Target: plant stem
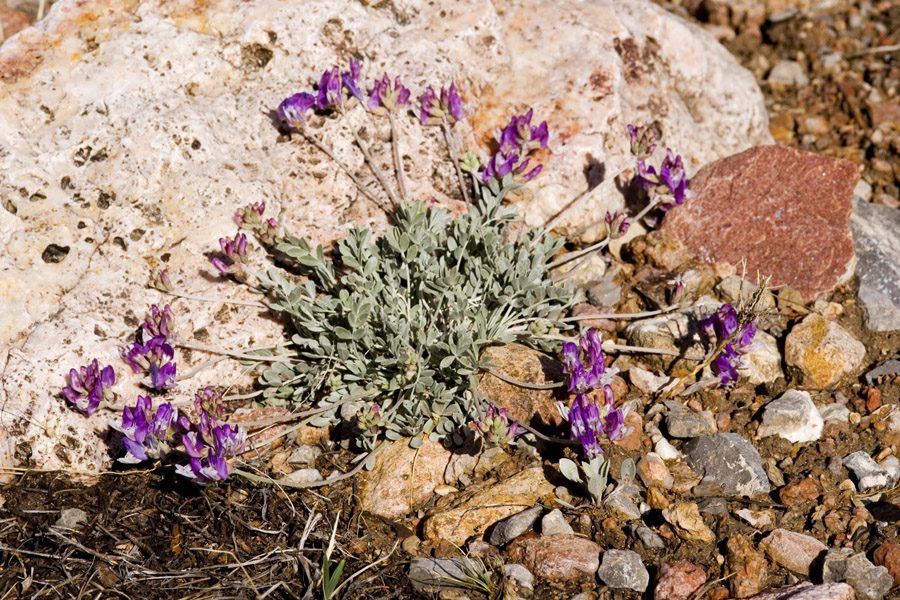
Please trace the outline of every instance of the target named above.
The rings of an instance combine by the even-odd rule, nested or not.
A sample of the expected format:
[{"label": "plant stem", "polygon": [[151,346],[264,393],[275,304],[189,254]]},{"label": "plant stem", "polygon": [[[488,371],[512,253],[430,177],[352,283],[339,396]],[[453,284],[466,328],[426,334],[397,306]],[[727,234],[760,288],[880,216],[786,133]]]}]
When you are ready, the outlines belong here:
[{"label": "plant stem", "polygon": [[614,320],[635,319],[650,317],[670,312],[679,308],[676,304],[658,310],[630,313],[615,313],[588,315],[582,315],[560,319],[560,322],[575,322],[601,318]]},{"label": "plant stem", "polygon": [[359,135],[355,127],[350,120],[348,115],[341,104],[339,110],[352,133],[356,142],[362,153],[366,162],[380,184],[385,191],[394,206],[398,206],[398,201],[393,191],[384,179],[380,171],[377,167],[368,151],[368,147]]},{"label": "plant stem", "polygon": [[556,260],[546,265],[546,270],[551,270],[595,251],[598,251],[605,247],[609,243],[610,239],[608,234],[604,239],[582,250],[571,252]]},{"label": "plant stem", "polygon": [[219,354],[233,358],[263,362],[291,362],[293,359],[287,356],[269,356],[248,354],[244,353],[231,351],[215,347],[188,341],[179,338],[175,340],[175,344],[181,347],[194,349],[215,354]]},{"label": "plant stem", "polygon": [[497,371],[489,367],[484,370],[493,376],[507,383],[527,389],[540,390],[546,390],[558,388],[564,386],[565,382],[558,382],[547,384],[533,384],[515,379]]},{"label": "plant stem", "polygon": [[637,346],[622,345],[604,342],[602,346],[604,351],[654,354],[678,357],[686,360],[697,361],[703,361],[705,356],[688,355],[677,351]]},{"label": "plant stem", "polygon": [[444,116],[442,118],[441,125],[450,156],[456,171],[459,186],[466,204],[470,204],[470,200],[468,192],[459,163],[458,154],[454,143],[451,129]]},{"label": "plant stem", "polygon": [[317,148],[324,153],[340,168],[344,171],[357,187],[362,194],[375,203],[384,210],[388,211],[381,200],[371,193],[363,183],[351,170],[347,165],[337,158],[333,151],[326,146],[310,133],[302,129],[302,135]]},{"label": "plant stem", "polygon": [[393,111],[388,111],[388,115],[391,129],[391,139],[392,151],[399,190],[402,199],[407,199],[409,198],[405,184],[405,179],[402,161],[400,156],[396,123]]},{"label": "plant stem", "polygon": [[172,291],[164,292],[165,293],[177,297],[192,300],[206,302],[211,302],[225,304],[231,304],[241,306],[248,306],[260,308],[268,308],[266,305],[258,302],[233,300],[224,300],[221,298],[215,298],[199,296]]}]

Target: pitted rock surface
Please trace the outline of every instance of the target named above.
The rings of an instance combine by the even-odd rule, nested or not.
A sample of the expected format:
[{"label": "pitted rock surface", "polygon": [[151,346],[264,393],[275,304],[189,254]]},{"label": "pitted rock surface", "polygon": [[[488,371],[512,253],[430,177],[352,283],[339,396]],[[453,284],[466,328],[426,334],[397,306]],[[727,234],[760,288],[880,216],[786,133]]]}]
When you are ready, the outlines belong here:
[{"label": "pitted rock surface", "polygon": [[[107,468],[112,460],[106,444],[108,409],[86,418],[68,408],[59,393],[68,370],[96,359],[117,368],[119,405],[142,392],[117,353],[153,302],[172,301],[180,337],[234,350],[283,342],[283,326],[264,311],[193,300],[164,298],[144,286],[151,268],[166,267],[179,292],[222,300],[259,298],[215,274],[205,255],[236,230],[231,215],[242,205],[259,201],[295,235],[329,246],[351,226],[369,226],[381,232],[389,221],[379,207],[361,196],[347,176],[312,147],[280,133],[270,115],[284,97],[311,87],[325,69],[358,56],[367,82],[386,71],[400,75],[416,97],[427,85],[458,84],[472,117],[455,125],[465,147],[483,156],[495,128],[529,107],[552,130],[551,149],[536,157],[545,169],[519,203],[529,223],[542,225],[584,189],[587,156],[602,157],[606,180],[559,228],[568,234],[594,216],[624,206],[612,174],[632,163],[625,124],[657,122],[670,144],[682,153],[689,168],[771,140],[763,98],[753,77],[710,35],[644,0],[560,1],[550,10],[540,0],[519,0],[498,5],[487,0],[397,0],[385,4],[335,0],[282,1],[58,0],[45,18],[0,46],[0,391],[0,465],[96,472]],[[410,194],[461,210],[439,128],[423,128],[405,114],[398,122]],[[312,125],[335,154],[368,183],[371,177],[344,126],[318,115]],[[197,389],[225,381],[240,386],[252,383],[231,361],[223,361],[180,384],[166,399],[189,402]],[[365,125],[375,159],[390,163],[389,126],[356,111],[350,117]],[[180,375],[209,357],[177,351]],[[251,241],[252,271],[268,266]],[[16,459],[16,446],[31,455]]]},{"label": "pitted rock surface", "polygon": [[698,195],[667,213],[661,231],[681,241],[701,260],[709,264],[726,263],[738,268],[742,259],[746,259],[746,273],[771,277],[770,285],[788,285],[798,290],[807,301],[823,297],[853,276],[856,259],[849,223],[852,193],[859,178],[859,170],[852,162],[777,146],[764,146],[751,149],[707,165],[691,180],[691,187]]}]

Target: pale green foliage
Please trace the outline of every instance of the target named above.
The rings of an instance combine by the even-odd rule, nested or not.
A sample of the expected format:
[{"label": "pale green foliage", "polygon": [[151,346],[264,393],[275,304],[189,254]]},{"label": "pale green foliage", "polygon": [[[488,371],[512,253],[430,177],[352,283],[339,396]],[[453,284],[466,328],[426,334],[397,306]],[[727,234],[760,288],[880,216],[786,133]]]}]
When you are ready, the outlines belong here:
[{"label": "pale green foliage", "polygon": [[[517,342],[552,351],[559,342],[548,335],[567,328],[557,320],[574,299],[571,289],[548,282],[546,266],[563,241],[528,230],[516,241],[509,225],[518,220],[514,207],[502,205],[503,195],[518,184],[494,181],[481,189],[482,198],[455,221],[446,210],[418,202],[404,202],[394,215],[395,225],[374,241],[368,229],[351,229],[338,246],[340,257],[332,261],[319,246],[314,251],[305,240],[284,234],[276,249],[294,259],[308,278],[298,284],[273,269],[261,277],[262,286],[275,298],[270,307],[289,316],[295,330],[292,340],[300,362],[275,364],[259,378],[269,402],[329,406],[368,390],[379,404],[383,427],[361,433],[361,445],[369,449],[380,433],[390,439],[427,433],[434,440],[443,440],[483,413],[485,403],[477,393],[477,375],[485,366],[481,351],[488,345]],[[323,413],[313,424],[338,421],[338,408]]]},{"label": "pale green foliage", "polygon": [[567,479],[581,486],[588,494],[596,505],[600,505],[602,500],[625,488],[633,482],[635,476],[636,468],[633,459],[627,458],[622,463],[618,485],[614,491],[605,495],[609,470],[609,461],[601,455],[590,460],[580,462],[580,469],[578,463],[566,458],[559,459],[559,472]]}]

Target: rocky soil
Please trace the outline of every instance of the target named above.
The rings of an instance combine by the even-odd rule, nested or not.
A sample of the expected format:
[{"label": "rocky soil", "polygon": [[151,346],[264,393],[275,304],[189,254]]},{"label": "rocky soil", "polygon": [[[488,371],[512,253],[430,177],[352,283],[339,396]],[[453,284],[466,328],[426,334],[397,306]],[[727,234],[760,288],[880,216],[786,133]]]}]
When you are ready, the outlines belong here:
[{"label": "rocky soil", "polygon": [[[617,405],[628,405],[631,435],[606,447],[611,479],[621,484],[621,466],[627,457],[637,462],[637,475],[596,507],[558,473],[559,458],[577,459],[576,448],[525,434],[510,448],[487,448],[474,441],[453,450],[426,441],[417,451],[400,442],[379,454],[374,469],[325,487],[299,491],[259,486],[235,477],[223,486],[195,487],[165,471],[114,470],[88,486],[64,472],[25,471],[0,490],[0,597],[59,597],[194,598],[319,597],[318,570],[334,533],[333,561],[346,560],[341,598],[669,599],[900,599],[900,510],[896,496],[900,481],[900,241],[900,2],[861,2],[757,3],[688,0],[663,6],[711,31],[756,77],[765,95],[772,135],[779,145],[851,162],[829,161],[779,149],[748,155],[735,167],[724,162],[697,177],[703,223],[669,214],[660,231],[631,240],[585,289],[589,302],[575,308],[609,340],[689,350],[694,339],[681,333],[697,315],[689,311],[636,322],[605,320],[604,312],[632,313],[661,307],[674,280],[684,281],[699,305],[748,301],[760,274],[773,276],[772,289],[757,296],[762,331],[744,377],[729,389],[713,387],[660,401],[662,374],[689,375],[690,363],[611,352],[610,365],[622,369],[614,384]],[[337,432],[304,429],[268,451],[257,466],[296,484],[354,468]],[[565,437],[552,404],[566,398],[549,391],[524,391],[485,375],[483,389],[517,416],[552,437]],[[494,361],[516,379],[542,384],[561,378],[557,359],[515,346],[496,349]],[[698,243],[691,226],[721,245]],[[739,192],[722,199],[715,195],[726,183]],[[276,416],[277,410],[245,416],[248,421]],[[760,198],[775,199],[752,212]],[[813,168],[819,181],[802,177]]]}]

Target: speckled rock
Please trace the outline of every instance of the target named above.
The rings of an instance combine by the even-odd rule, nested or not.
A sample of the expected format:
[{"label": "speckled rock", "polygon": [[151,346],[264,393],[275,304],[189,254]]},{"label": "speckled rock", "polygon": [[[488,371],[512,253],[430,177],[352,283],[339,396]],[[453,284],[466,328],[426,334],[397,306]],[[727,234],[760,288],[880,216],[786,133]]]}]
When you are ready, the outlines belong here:
[{"label": "speckled rock", "polygon": [[595,542],[576,536],[558,535],[517,540],[509,548],[510,556],[515,560],[521,562],[538,577],[555,580],[568,580],[593,576],[599,566],[600,548]]},{"label": "speckled rock", "polygon": [[759,547],[764,550],[769,557],[783,567],[801,574],[809,575],[811,566],[815,560],[827,550],[827,546],[811,536],[783,529],[775,529],[759,542]]},{"label": "speckled rock", "polygon": [[394,442],[376,456],[376,466],[370,471],[361,471],[358,494],[362,510],[390,519],[395,519],[405,516],[413,507],[429,498],[437,486],[443,484],[443,475],[450,458],[450,452],[437,442],[425,441],[418,450],[409,447],[409,439],[401,439]]},{"label": "speckled rock", "polygon": [[657,486],[666,489],[671,489],[674,483],[674,478],[668,469],[663,459],[657,453],[651,452],[641,458],[636,465],[637,474],[646,487]]},{"label": "speckled rock", "polygon": [[739,599],[748,597],[760,592],[764,587],[768,569],[765,557],[753,547],[752,543],[744,536],[733,536],[726,542],[726,562],[728,571],[735,574],[729,581],[729,586],[733,597]]},{"label": "speckled rock", "polygon": [[[536,118],[550,121],[552,150],[537,157],[545,169],[521,204],[528,222],[542,225],[585,187],[584,166],[587,155],[602,157],[607,180],[560,227],[565,234],[624,202],[611,176],[632,161],[625,124],[656,121],[670,145],[684,155],[688,169],[755,144],[771,142],[763,99],[755,81],[713,37],[647,1],[559,1],[550,12],[541,0],[523,0],[497,5],[486,0],[399,0],[387,3],[322,0],[294,3],[269,0],[189,2],[110,0],[59,0],[46,18],[0,47],[0,141],[0,360],[3,370],[0,466],[15,466],[14,449],[31,447],[30,466],[99,472],[112,461],[104,444],[109,413],[101,410],[89,420],[68,410],[58,394],[68,370],[96,358],[119,369],[121,399],[134,399],[139,389],[118,360],[118,347],[160,295],[143,287],[151,267],[167,267],[177,289],[218,301],[174,300],[181,335],[224,348],[263,346],[282,341],[282,325],[259,310],[225,310],[218,300],[258,298],[213,274],[205,253],[216,248],[218,238],[234,233],[231,217],[238,205],[260,201],[295,234],[329,246],[350,225],[386,226],[386,216],[313,148],[280,135],[269,116],[281,99],[310,85],[327,66],[358,56],[369,79],[386,71],[400,73],[415,95],[427,85],[456,81],[474,115],[456,126],[467,148],[482,154],[495,127],[504,125],[511,112],[534,106]],[[409,193],[459,209],[440,132],[400,118],[401,154],[407,155]],[[181,384],[171,397],[190,401],[194,389],[227,381],[239,386],[251,383],[231,361],[223,361]],[[317,133],[364,179],[370,177],[343,126],[316,117]],[[386,125],[367,127],[377,160],[386,154]],[[198,352],[177,357],[184,372],[209,357]],[[49,430],[78,441],[63,454]],[[257,248],[252,266],[263,266]]]},{"label": "speckled rock", "polygon": [[836,323],[816,313],[809,315],[792,328],[785,341],[785,359],[787,364],[798,369],[802,377],[803,385],[818,388],[828,388],[836,385],[844,378],[859,369],[865,356],[866,347],[848,331]]},{"label": "speckled rock", "polygon": [[859,260],[856,271],[859,282],[858,295],[859,301],[864,310],[865,321],[868,328],[876,332],[900,330],[900,242],[896,233],[900,227],[900,215],[897,209],[868,202],[855,200],[851,221],[855,249]]},{"label": "speckled rock", "polygon": [[660,230],[681,241],[701,260],[709,264],[724,263],[735,266],[745,259],[747,272],[771,277],[770,285],[789,285],[799,290],[805,299],[815,299],[826,295],[852,276],[856,260],[849,223],[852,193],[860,173],[852,162],[778,146],[765,146],[751,149],[705,166],[690,182],[697,195],[682,206],[668,212]]},{"label": "speckled rock", "polygon": [[687,464],[695,471],[703,475],[704,482],[720,487],[725,494],[750,495],[769,492],[770,486],[768,478],[763,467],[759,453],[752,443],[737,434],[729,433],[720,433],[715,435],[698,437],[685,444],[683,450],[687,457]]},{"label": "speckled rock", "polygon": [[659,567],[658,577],[653,596],[654,600],[687,600],[706,583],[707,577],[705,570],[701,567],[689,562],[675,562],[671,563],[662,563]]},{"label": "speckled rock", "polygon": [[490,482],[489,485],[466,491],[472,494],[459,505],[443,510],[440,503],[434,510],[434,514],[427,519],[424,526],[425,539],[436,540],[445,540],[458,545],[464,544],[466,540],[475,535],[481,535],[493,524],[533,506],[542,496],[553,492],[555,486],[545,479],[542,468],[533,466],[501,482]]},{"label": "speckled rock", "polygon": [[762,422],[757,432],[757,436],[761,438],[772,435],[777,435],[793,443],[814,441],[820,439],[824,428],[824,422],[808,392],[799,390],[790,390],[766,405],[763,412]]},{"label": "speckled rock", "polygon": [[610,549],[603,553],[600,566],[597,573],[600,580],[607,586],[613,589],[629,589],[643,593],[649,585],[649,574],[639,554],[630,550],[620,550]]}]

